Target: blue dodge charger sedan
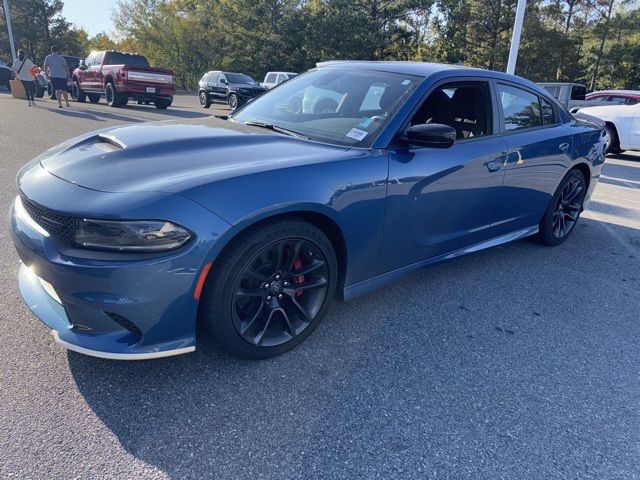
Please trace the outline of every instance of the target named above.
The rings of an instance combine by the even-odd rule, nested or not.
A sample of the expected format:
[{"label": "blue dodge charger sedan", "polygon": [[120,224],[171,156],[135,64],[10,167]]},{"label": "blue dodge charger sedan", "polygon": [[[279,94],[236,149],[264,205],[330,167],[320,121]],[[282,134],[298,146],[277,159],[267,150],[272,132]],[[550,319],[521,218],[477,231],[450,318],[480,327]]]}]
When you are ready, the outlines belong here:
[{"label": "blue dodge charger sedan", "polygon": [[21,261],[19,288],[28,307],[51,329],[55,340],[70,350],[110,359],[149,359],[194,351],[197,323],[202,323],[220,347],[242,357],[265,358],[291,350],[315,330],[333,298],[345,300],[370,291],[420,267],[535,234],[542,244],[558,245],[569,237],[596,185],[604,160],[605,135],[599,126],[575,119],[544,90],[525,79],[497,72],[435,64],[380,62],[327,62],[277,87],[228,116],[117,127],[80,136],[47,151],[21,169],[17,181],[19,191],[9,216],[12,238]]}]

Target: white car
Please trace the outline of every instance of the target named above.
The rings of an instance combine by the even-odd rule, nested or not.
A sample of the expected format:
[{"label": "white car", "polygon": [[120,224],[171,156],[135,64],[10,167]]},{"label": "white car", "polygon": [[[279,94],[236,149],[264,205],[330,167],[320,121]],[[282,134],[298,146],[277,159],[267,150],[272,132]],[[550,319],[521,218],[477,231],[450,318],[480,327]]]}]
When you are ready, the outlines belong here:
[{"label": "white car", "polygon": [[265,76],[264,80],[261,85],[264,87],[271,89],[279,84],[292,78],[299,74],[292,72],[268,72]]},{"label": "white car", "polygon": [[635,150],[640,151],[640,103],[633,105],[622,105],[600,106],[581,108],[575,116],[580,117],[595,117],[600,119],[606,123],[605,127],[607,134],[607,153],[616,153],[627,150]]}]

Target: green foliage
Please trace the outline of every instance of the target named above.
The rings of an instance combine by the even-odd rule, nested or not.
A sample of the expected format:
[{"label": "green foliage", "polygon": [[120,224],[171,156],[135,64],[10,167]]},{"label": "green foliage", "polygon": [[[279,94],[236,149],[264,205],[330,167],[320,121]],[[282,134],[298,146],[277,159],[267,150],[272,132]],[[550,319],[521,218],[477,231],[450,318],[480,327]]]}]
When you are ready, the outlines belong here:
[{"label": "green foliage", "polygon": [[[85,31],[73,27],[61,16],[62,0],[10,0],[17,47],[24,48],[40,63],[53,43],[66,53],[84,55],[90,51],[113,48],[144,53],[153,64],[174,69],[181,87],[194,88],[203,72],[213,69],[241,71],[259,79],[269,70],[303,71],[323,60],[340,59],[437,61],[500,70],[506,67],[517,0],[121,0],[114,16],[115,38],[103,32],[91,38]],[[516,73],[536,81],[578,81],[594,88],[640,88],[640,7],[637,0],[528,0]],[[7,61],[10,57],[5,25],[0,18],[0,56]]]}]

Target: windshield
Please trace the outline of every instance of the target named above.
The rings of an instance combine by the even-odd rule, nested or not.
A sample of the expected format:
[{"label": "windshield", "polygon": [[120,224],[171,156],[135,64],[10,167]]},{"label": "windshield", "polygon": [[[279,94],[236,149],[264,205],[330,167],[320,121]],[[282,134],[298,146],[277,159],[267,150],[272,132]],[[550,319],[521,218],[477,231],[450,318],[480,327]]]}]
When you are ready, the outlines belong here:
[{"label": "windshield", "polygon": [[226,73],[225,75],[229,83],[233,83],[238,84],[247,83],[251,84],[256,83],[252,78],[248,76],[243,74],[233,73]]},{"label": "windshield", "polygon": [[108,64],[113,65],[121,65],[144,68],[149,68],[150,66],[148,61],[145,56],[140,55],[130,54],[118,52],[108,52],[109,57],[108,60]]},{"label": "windshield", "polygon": [[239,123],[251,122],[264,123],[289,130],[313,140],[349,146],[369,146],[394,114],[423,79],[422,77],[370,70],[338,68],[324,68],[311,71],[290,80],[263,95],[245,106],[232,116],[233,120]]}]

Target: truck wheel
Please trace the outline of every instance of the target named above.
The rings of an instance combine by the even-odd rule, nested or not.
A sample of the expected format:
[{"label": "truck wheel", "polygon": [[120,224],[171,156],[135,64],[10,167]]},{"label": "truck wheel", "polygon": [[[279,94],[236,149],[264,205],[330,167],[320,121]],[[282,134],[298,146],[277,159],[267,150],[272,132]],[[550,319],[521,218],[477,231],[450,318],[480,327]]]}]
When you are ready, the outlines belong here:
[{"label": "truck wheel", "polygon": [[157,98],[156,100],[155,98],[154,104],[157,109],[167,109],[172,103],[172,99]]},{"label": "truck wheel", "polygon": [[98,103],[100,100],[100,94],[96,93],[87,93],[86,95],[91,103]]},{"label": "truck wheel", "polygon": [[211,104],[211,103],[210,99],[208,95],[205,91],[201,91],[199,95],[200,105],[204,108],[210,108]]},{"label": "truck wheel", "polygon": [[232,111],[238,108],[239,103],[237,94],[233,93],[231,93],[228,98],[228,105],[229,107]]},{"label": "truck wheel", "polygon": [[106,103],[111,107],[119,107],[126,103],[126,100],[124,103],[123,100],[122,95],[118,93],[113,83],[110,82],[106,84],[105,91],[105,95]]},{"label": "truck wheel", "polygon": [[77,80],[76,79],[73,83],[72,90],[72,97],[74,101],[82,103],[86,101],[86,96],[85,92],[81,89]]}]

